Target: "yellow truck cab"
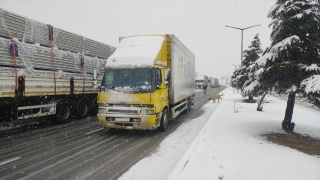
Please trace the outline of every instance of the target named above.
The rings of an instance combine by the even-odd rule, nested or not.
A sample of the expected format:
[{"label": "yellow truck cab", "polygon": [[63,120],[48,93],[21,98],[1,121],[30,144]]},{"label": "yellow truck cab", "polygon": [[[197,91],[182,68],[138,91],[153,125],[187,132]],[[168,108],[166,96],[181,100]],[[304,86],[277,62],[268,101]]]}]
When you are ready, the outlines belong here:
[{"label": "yellow truck cab", "polygon": [[173,35],[167,34],[165,35],[145,35],[121,37],[120,42],[115,52],[107,59],[105,71],[102,81],[100,92],[98,95],[98,119],[101,125],[107,128],[128,129],[153,130],[159,128],[164,132],[169,121],[177,116],[184,111],[189,112],[194,101],[195,91],[194,83],[195,75],[195,56]]}]

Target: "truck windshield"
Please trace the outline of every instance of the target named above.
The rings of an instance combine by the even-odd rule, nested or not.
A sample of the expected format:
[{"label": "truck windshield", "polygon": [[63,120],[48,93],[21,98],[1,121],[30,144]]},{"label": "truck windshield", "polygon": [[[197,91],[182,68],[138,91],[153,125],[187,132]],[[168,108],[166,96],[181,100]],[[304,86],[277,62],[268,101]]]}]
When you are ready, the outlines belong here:
[{"label": "truck windshield", "polygon": [[114,90],[119,91],[119,89],[123,90],[123,87],[126,87],[127,90],[129,86],[134,92],[138,91],[143,92],[150,91],[152,86],[152,68],[137,68],[131,69],[133,68],[129,69],[106,69],[103,80],[101,86],[105,88],[106,90],[110,89]]}]

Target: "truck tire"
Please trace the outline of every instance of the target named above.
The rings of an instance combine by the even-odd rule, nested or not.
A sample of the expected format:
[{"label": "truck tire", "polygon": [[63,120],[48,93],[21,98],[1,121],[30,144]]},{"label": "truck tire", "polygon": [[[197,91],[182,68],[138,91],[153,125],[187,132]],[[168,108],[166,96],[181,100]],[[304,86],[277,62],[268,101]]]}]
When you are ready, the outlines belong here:
[{"label": "truck tire", "polygon": [[90,110],[89,115],[92,116],[97,116],[98,110],[98,105],[99,104],[95,103]]},{"label": "truck tire", "polygon": [[160,124],[159,130],[162,132],[164,132],[166,130],[168,122],[169,122],[169,117],[168,110],[165,108],[163,111],[161,119]]},{"label": "truck tire", "polygon": [[91,108],[89,112],[89,116],[97,116],[98,111],[98,107],[97,98],[91,98],[93,99],[89,102],[91,102],[90,106]]},{"label": "truck tire", "polygon": [[76,103],[76,114],[75,114],[78,119],[84,118],[88,116],[89,110],[90,109],[89,102],[87,99],[83,98],[81,99],[79,99]]},{"label": "truck tire", "polygon": [[70,122],[73,118],[73,112],[72,105],[69,101],[63,100],[57,102],[56,113],[56,115],[55,120],[60,123],[65,123]]}]

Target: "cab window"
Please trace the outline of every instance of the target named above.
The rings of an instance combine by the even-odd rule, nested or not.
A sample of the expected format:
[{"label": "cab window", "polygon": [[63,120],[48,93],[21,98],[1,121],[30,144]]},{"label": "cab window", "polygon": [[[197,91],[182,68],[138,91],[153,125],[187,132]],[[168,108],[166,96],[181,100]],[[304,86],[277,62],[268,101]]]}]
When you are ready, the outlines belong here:
[{"label": "cab window", "polygon": [[155,76],[156,80],[156,86],[159,87],[160,86],[162,82],[161,69],[156,69],[156,78]]}]

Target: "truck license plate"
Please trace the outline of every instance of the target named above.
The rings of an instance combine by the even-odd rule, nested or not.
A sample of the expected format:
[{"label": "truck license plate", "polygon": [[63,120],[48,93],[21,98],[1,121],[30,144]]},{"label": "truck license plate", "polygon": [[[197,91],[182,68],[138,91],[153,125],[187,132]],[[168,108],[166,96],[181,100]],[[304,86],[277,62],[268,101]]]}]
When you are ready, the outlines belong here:
[{"label": "truck license plate", "polygon": [[115,121],[122,122],[130,122],[130,118],[115,118]]}]

